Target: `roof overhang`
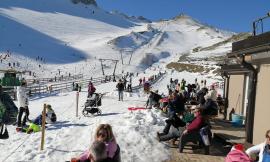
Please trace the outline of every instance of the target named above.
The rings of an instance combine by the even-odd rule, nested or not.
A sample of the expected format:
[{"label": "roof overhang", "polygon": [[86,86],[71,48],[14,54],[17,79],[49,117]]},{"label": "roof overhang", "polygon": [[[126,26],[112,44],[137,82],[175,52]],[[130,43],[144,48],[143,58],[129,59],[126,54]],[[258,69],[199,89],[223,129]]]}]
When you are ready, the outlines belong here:
[{"label": "roof overhang", "polygon": [[268,32],[256,36],[252,36],[246,39],[236,42],[235,41],[232,45],[232,52],[227,54],[228,58],[238,57],[243,55],[250,54],[262,53],[263,52],[270,51],[270,32]]},{"label": "roof overhang", "polygon": [[238,75],[248,73],[251,71],[239,64],[234,64],[232,65],[222,65],[221,70],[223,73],[230,75]]}]

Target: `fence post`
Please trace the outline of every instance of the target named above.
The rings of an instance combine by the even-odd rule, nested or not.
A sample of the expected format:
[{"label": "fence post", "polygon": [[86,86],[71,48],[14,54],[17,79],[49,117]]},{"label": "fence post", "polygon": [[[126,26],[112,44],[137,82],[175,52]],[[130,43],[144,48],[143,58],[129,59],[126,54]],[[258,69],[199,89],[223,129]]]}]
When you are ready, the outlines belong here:
[{"label": "fence post", "polygon": [[79,96],[79,92],[77,90],[76,95],[76,117],[78,117],[78,106]]},{"label": "fence post", "polygon": [[42,115],[42,129],[41,144],[41,148],[39,149],[43,150],[44,148],[45,133],[45,127],[46,113],[46,105],[45,103],[43,108]]}]

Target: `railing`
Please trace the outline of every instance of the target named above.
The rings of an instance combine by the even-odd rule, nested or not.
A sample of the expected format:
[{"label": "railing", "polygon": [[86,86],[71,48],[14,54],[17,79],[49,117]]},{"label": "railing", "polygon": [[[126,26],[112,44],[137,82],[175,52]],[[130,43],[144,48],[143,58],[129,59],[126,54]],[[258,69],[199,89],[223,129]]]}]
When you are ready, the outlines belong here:
[{"label": "railing", "polygon": [[253,36],[254,36],[258,35],[257,30],[259,24],[261,28],[261,34],[264,33],[264,25],[263,21],[267,18],[270,18],[270,12],[268,13],[267,14],[267,15],[263,17],[256,19],[258,20],[253,21],[252,25],[253,29]]},{"label": "railing", "polygon": [[[149,82],[151,86],[152,85],[156,83],[156,82],[162,78],[165,74],[166,73],[161,73],[157,75],[155,79]],[[140,85],[139,85],[132,87],[132,90],[137,90],[141,88],[143,88],[144,85],[142,84]]]},{"label": "railing", "polygon": [[[77,81],[71,81],[58,83],[54,83],[45,85],[38,84],[40,85],[35,85],[27,87],[27,89],[30,95],[32,95],[48,93],[60,92],[64,90],[70,91],[74,89],[73,84],[78,84],[83,88],[87,87],[89,82],[91,81],[95,86],[108,81],[105,81],[105,76],[102,77],[94,78],[75,80]],[[121,77],[121,75],[116,75],[116,79]],[[111,75],[109,76],[106,77],[112,78],[113,78],[113,75]]]},{"label": "railing", "polygon": [[[31,85],[26,88],[28,93],[30,96],[43,94],[59,92],[66,90],[67,91],[72,91],[74,87],[73,88],[73,84],[78,84],[83,88],[87,87],[90,81],[96,86],[101,84],[102,83],[108,82],[113,80],[113,75],[106,76],[104,76],[95,78],[81,79],[74,80],[65,82],[55,83],[48,82],[48,84],[45,84]],[[12,86],[10,87],[5,87],[4,91],[10,95],[13,99],[16,99],[16,88]],[[123,76],[121,75],[116,75],[115,78],[117,80]],[[111,78],[110,80],[108,79]]]},{"label": "railing", "polygon": [[83,78],[83,74],[77,74],[79,75],[65,76],[60,76],[52,78],[48,78],[32,79],[28,79],[26,80],[28,85],[37,84],[43,84],[55,82],[60,82],[70,80],[82,79]]}]

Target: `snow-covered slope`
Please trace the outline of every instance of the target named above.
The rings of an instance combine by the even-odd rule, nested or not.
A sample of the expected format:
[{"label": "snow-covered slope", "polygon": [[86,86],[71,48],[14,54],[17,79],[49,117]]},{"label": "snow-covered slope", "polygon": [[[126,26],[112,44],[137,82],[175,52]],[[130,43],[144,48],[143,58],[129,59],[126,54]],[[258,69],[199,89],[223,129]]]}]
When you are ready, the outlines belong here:
[{"label": "snow-covered slope", "polygon": [[[4,0],[0,2],[0,33],[1,37],[0,50],[3,58],[9,50],[11,56],[4,59],[0,67],[5,68],[9,68],[8,63],[14,63],[19,64],[15,69],[26,70],[34,69],[38,77],[53,76],[58,69],[64,74],[69,73],[75,73],[100,74],[99,58],[121,59],[123,56],[123,64],[118,64],[117,72],[126,71],[133,71],[144,70],[153,64],[165,58],[169,61],[174,61],[180,57],[183,53],[191,53],[192,49],[199,47],[206,47],[218,42],[223,41],[230,37],[233,33],[220,30],[210,27],[199,22],[186,15],[181,15],[171,20],[150,23],[150,22],[134,17],[129,17],[121,13],[115,12],[107,12],[93,5],[74,4],[66,0],[60,0],[56,1],[50,0],[29,0],[25,1],[19,0]],[[230,45],[227,45],[222,52],[227,51]],[[44,59],[41,61],[36,59],[38,56]],[[113,71],[107,68],[107,74]],[[107,62],[108,66],[112,63]],[[211,54],[211,51],[206,52]]]}]

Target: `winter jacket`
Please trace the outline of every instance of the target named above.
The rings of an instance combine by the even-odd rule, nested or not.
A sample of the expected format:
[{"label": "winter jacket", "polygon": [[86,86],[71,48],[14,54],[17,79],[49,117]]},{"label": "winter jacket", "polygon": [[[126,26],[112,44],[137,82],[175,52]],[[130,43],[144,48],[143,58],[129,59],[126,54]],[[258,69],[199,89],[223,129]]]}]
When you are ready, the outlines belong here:
[{"label": "winter jacket", "polygon": [[[106,144],[107,154],[108,158],[112,158],[114,157],[117,150],[117,145],[115,141],[113,139],[113,141],[105,143]],[[84,151],[79,157],[80,161],[87,161],[85,160],[89,159],[90,151],[88,150]]]},{"label": "winter jacket", "polygon": [[205,96],[206,101],[208,99],[212,99],[210,100],[216,101],[217,97],[217,91],[215,90],[210,90]]},{"label": "winter jacket", "polygon": [[19,107],[24,107],[24,109],[27,105],[28,107],[28,98],[26,92],[26,88],[24,87],[18,86],[17,89],[17,97],[19,105]]},{"label": "winter jacket", "polygon": [[48,111],[47,109],[46,116],[46,123],[50,123],[48,124],[53,123],[56,121],[56,116],[55,112],[51,109],[51,110]]},{"label": "winter jacket", "polygon": [[88,88],[88,93],[94,93],[96,89],[93,85],[89,85]]},{"label": "winter jacket", "polygon": [[263,143],[256,145],[246,150],[246,154],[250,155],[249,156],[253,154],[259,153],[259,161],[257,162],[262,162],[263,158],[263,155],[266,144],[266,142],[263,142]]},{"label": "winter jacket", "polygon": [[113,140],[111,141],[106,143],[106,145],[108,156],[109,158],[113,158],[116,152],[117,148],[117,142],[116,144],[115,140]]},{"label": "winter jacket", "polygon": [[116,86],[116,87],[118,90],[119,91],[123,91],[124,89],[124,84],[121,82],[119,82]]},{"label": "winter jacket", "polygon": [[196,117],[187,127],[188,132],[194,132],[198,131],[203,127],[204,123],[203,117],[200,115]]},{"label": "winter jacket", "polygon": [[161,95],[160,95],[156,93],[150,93],[149,98],[150,98],[157,103],[158,103],[161,98],[162,98]]},{"label": "winter jacket", "polygon": [[185,110],[184,101],[184,100],[181,96],[177,95],[173,100],[169,102],[169,108],[176,113],[183,112]]},{"label": "winter jacket", "polygon": [[31,133],[31,129],[35,134],[35,132],[39,132],[41,129],[42,128],[38,125],[33,123],[31,123],[28,128],[27,127],[24,131],[28,132],[26,133]]},{"label": "winter jacket", "polygon": [[226,157],[225,162],[252,162],[252,160],[250,160],[250,159],[243,151],[235,149],[232,149],[228,154]]},{"label": "winter jacket", "polygon": [[183,127],[187,124],[182,120],[175,114],[170,118],[165,121],[165,122],[172,125],[176,128]]}]

